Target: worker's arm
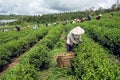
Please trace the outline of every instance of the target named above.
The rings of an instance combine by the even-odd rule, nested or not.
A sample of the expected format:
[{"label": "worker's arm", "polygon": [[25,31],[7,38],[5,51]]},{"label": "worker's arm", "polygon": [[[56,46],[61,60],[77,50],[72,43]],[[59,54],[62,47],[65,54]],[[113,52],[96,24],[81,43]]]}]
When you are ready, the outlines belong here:
[{"label": "worker's arm", "polygon": [[70,34],[69,39],[75,44],[76,44],[80,41],[74,39],[72,34],[71,36]]},{"label": "worker's arm", "polygon": [[79,40],[81,44],[83,40],[82,39],[80,35]]}]

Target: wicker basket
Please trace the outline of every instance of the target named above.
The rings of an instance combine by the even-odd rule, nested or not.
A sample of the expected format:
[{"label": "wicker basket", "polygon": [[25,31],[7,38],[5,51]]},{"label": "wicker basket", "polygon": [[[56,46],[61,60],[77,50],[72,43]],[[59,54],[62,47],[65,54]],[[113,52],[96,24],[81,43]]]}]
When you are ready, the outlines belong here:
[{"label": "wicker basket", "polygon": [[58,55],[57,59],[57,63],[60,68],[66,68],[70,67],[72,62],[72,58],[74,57],[74,53],[72,52],[68,52],[62,55]]}]

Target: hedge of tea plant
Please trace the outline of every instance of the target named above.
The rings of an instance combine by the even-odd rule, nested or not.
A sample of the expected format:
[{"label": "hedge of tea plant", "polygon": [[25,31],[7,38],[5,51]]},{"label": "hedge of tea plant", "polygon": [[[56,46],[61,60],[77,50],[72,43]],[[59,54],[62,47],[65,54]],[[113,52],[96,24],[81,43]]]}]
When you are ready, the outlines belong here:
[{"label": "hedge of tea plant", "polygon": [[86,30],[91,38],[92,38],[96,41],[98,42],[111,51],[112,51],[112,53],[116,55],[120,55],[120,29],[115,28],[111,29],[107,28],[108,27],[103,27],[94,25],[90,26],[88,24],[84,24],[86,25],[83,25]]},{"label": "hedge of tea plant", "polygon": [[[20,79],[24,80],[28,79],[29,80],[40,80],[39,75],[37,74],[39,74],[38,70],[41,70],[45,68],[49,67],[50,58],[49,53],[49,49],[50,51],[48,44],[53,43],[55,44],[51,44],[51,49],[53,45],[53,48],[57,42],[58,38],[59,39],[62,32],[64,28],[64,27],[59,26],[61,27],[56,27],[50,30],[47,35],[34,46],[30,51],[26,53],[27,55],[23,57],[20,61],[20,63],[10,70],[9,70],[5,73],[4,74],[3,76],[2,74],[1,80],[5,80],[9,78],[9,80],[14,80],[12,79],[16,80]],[[43,45],[43,41],[44,43],[46,45]]]},{"label": "hedge of tea plant", "polygon": [[36,32],[31,29],[27,29],[19,32],[17,31],[4,32],[0,32],[0,37],[1,35],[0,41],[0,45],[4,44],[10,41],[20,39],[18,38],[24,37],[28,35],[29,35],[30,32]]},{"label": "hedge of tea plant", "polygon": [[[101,26],[102,27],[115,28],[120,29],[119,24],[120,26],[120,21],[119,23],[120,19],[119,16],[116,16],[112,18],[103,18],[100,20],[96,20],[94,19],[90,21],[84,23],[90,24],[89,25],[89,26],[92,25]],[[104,16],[104,15],[103,14],[103,16]]]},{"label": "hedge of tea plant", "polygon": [[19,56],[31,48],[38,40],[38,39],[43,37],[48,33],[46,32],[50,29],[48,28],[43,27],[43,28],[40,29],[35,31],[36,32],[31,33],[33,32],[29,33],[29,35],[22,37],[17,40],[13,40],[1,46],[0,47],[1,51],[0,49],[0,71],[2,71],[2,69],[8,65],[10,62],[11,64],[12,59],[18,56]]},{"label": "hedge of tea plant", "polygon": [[[120,55],[119,52],[120,54],[120,29],[116,28],[110,28],[103,26],[94,25],[92,24],[93,25],[89,24],[89,22],[84,22],[86,23],[79,23],[75,25],[79,25],[82,26],[85,30],[86,28],[86,31],[89,35],[92,39],[93,37],[93,41],[94,39],[95,41],[100,43],[101,44],[106,48],[110,50],[113,54],[118,55]],[[96,22],[97,24],[97,21]]]},{"label": "hedge of tea plant", "polygon": [[74,50],[77,55],[73,60],[71,72],[72,70],[73,74],[76,78],[76,80],[119,80],[120,78],[120,66],[119,61],[117,62],[111,58],[108,52],[101,46],[95,42],[93,41],[85,35],[83,37],[82,35],[83,41],[83,43],[78,45],[75,49],[74,47]]}]

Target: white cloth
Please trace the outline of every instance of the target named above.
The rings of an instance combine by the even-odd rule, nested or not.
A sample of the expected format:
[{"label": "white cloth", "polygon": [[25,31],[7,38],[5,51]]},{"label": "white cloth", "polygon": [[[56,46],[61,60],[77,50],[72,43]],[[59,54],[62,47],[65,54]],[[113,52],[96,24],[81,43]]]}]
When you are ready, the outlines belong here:
[{"label": "white cloth", "polygon": [[102,17],[102,14],[100,14],[98,15]]},{"label": "white cloth", "polygon": [[[85,31],[81,28],[79,26],[71,30],[67,36],[67,44],[70,44],[72,46],[74,44],[79,44],[77,43],[82,42],[81,34],[84,34]],[[79,28],[78,29],[78,27],[79,27]]]}]

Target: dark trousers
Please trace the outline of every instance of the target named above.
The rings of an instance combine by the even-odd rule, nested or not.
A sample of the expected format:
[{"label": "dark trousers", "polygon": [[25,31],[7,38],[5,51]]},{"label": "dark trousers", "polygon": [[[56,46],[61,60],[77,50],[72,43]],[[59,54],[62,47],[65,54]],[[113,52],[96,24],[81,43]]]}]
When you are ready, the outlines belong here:
[{"label": "dark trousers", "polygon": [[66,51],[68,52],[72,50],[72,46],[69,44],[67,44],[66,47]]}]

